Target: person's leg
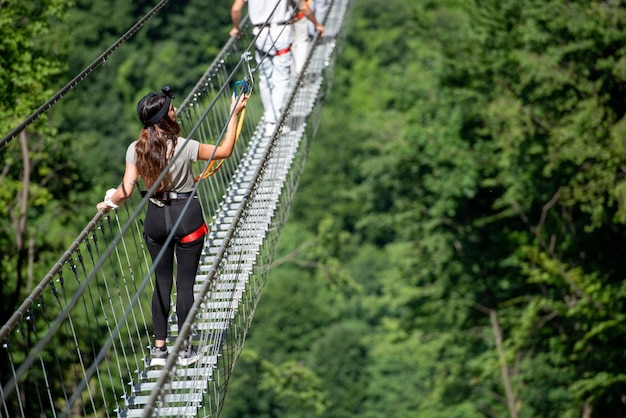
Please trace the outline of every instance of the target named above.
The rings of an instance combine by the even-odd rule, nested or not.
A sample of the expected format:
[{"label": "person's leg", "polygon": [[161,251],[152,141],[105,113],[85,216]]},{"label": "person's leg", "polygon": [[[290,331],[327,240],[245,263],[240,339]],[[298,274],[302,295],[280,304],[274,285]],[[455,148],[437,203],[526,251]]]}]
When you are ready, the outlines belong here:
[{"label": "person's leg", "polygon": [[307,20],[304,16],[292,24],[292,32],[293,40],[291,49],[292,55],[292,61],[293,65],[292,70],[292,79],[295,81],[303,68],[309,51],[308,32],[308,19]]},{"label": "person's leg", "polygon": [[[271,90],[272,107],[276,110],[276,120],[278,121],[284,109],[284,105],[289,93],[291,82],[292,59],[290,47],[292,46],[292,32],[288,27],[284,28],[280,27],[272,27],[270,31],[276,53],[271,59],[272,69],[269,83]],[[278,51],[287,51],[287,53],[281,53]]]},{"label": "person's leg", "polygon": [[291,68],[292,64],[291,53],[280,55],[272,58],[273,70],[271,79],[272,91],[272,102],[274,107],[277,111],[278,119],[282,113],[290,91],[291,81]]},{"label": "person's leg", "polygon": [[[272,99],[272,87],[270,83],[273,67],[271,61],[271,57],[266,57],[264,58],[259,58],[258,72],[259,76],[258,80],[260,96],[264,109],[264,120],[266,127],[266,135],[270,135],[272,133],[277,121],[277,111],[274,107]],[[257,51],[257,56],[261,55]]]},{"label": "person's leg", "polygon": [[[177,293],[176,305],[179,333],[180,333],[187,318],[194,302],[194,287],[199,261],[204,243],[204,236],[190,243],[181,243],[177,245],[176,255],[177,259],[177,281],[176,279]],[[179,365],[183,366],[187,366],[199,360],[198,349],[191,344],[187,344],[179,354]]]},{"label": "person's leg", "polygon": [[[204,243],[204,234],[190,242],[186,241],[197,235],[198,231],[204,232],[204,229],[200,229],[204,224],[202,209],[198,199],[194,199],[189,204],[176,230],[176,261],[177,265],[176,284],[176,307],[179,336],[194,302],[194,285],[198,267]],[[200,358],[197,350],[192,344],[188,344],[179,354],[178,365],[187,366],[195,362]],[[172,209],[177,213],[181,214],[185,206],[183,200],[172,204]]]},{"label": "person's leg", "polygon": [[177,267],[176,290],[176,305],[179,333],[190,311],[194,301],[194,289],[195,279],[200,258],[204,242],[204,236],[195,241],[188,243],[178,244],[176,250]]},{"label": "person's leg", "polygon": [[184,210],[186,211],[183,216],[176,229],[175,236],[177,241],[176,248],[176,261],[177,265],[176,284],[176,307],[179,329],[179,333],[186,318],[193,304],[194,298],[194,293],[193,288],[204,242],[204,234],[191,242],[186,242],[189,238],[190,234],[196,233],[204,224],[204,220],[202,211],[202,207],[198,199],[194,198],[190,203],[184,200],[173,202],[172,207],[173,220],[177,220]]},{"label": "person's leg", "polygon": [[[167,333],[167,320],[170,310],[171,291],[173,284],[173,269],[174,243],[171,242],[158,261],[155,265],[155,286],[152,297],[152,310],[153,328],[156,347],[164,347],[166,343]],[[149,204],[144,225],[144,234],[149,251],[154,264],[157,258],[169,233],[168,223],[164,216],[168,216],[169,208]]]},{"label": "person's leg", "polygon": [[[153,325],[156,347],[162,347],[166,345],[167,331],[167,320],[170,310],[171,292],[173,284],[173,264],[174,246],[172,242],[167,248],[159,261],[155,267],[155,286],[152,297],[152,309]],[[162,245],[147,236],[146,242],[153,261],[154,262],[161,250]]]},{"label": "person's leg", "polygon": [[260,32],[255,44],[259,76],[259,86],[261,98],[264,108],[264,119],[266,126],[265,135],[272,134],[280,116],[289,88],[290,83],[292,59],[290,49],[292,36],[291,29],[288,25],[280,25],[265,29]]},{"label": "person's leg", "polygon": [[269,28],[261,30],[254,28],[253,35],[257,36],[255,43],[255,58],[258,65],[258,83],[261,101],[264,108],[264,121],[267,127],[266,132],[269,135],[272,126],[275,126],[277,113],[272,104],[271,86],[269,82],[272,73],[271,50],[272,43],[269,34]]}]

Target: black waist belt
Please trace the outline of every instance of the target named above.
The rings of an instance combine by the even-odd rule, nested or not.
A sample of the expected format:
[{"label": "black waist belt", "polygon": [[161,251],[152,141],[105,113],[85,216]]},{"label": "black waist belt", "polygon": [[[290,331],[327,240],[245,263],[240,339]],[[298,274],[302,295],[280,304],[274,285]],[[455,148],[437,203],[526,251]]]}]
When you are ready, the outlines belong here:
[{"label": "black waist belt", "polygon": [[[189,198],[192,194],[192,192],[173,192],[169,191],[171,192],[159,192],[152,195],[151,197],[158,200],[174,200],[185,199]],[[142,191],[142,196],[144,196],[148,192]]]},{"label": "black waist belt", "polygon": [[290,24],[292,22],[290,21],[280,21],[282,22],[271,23],[255,24],[254,26],[258,28],[274,26],[278,26]]}]

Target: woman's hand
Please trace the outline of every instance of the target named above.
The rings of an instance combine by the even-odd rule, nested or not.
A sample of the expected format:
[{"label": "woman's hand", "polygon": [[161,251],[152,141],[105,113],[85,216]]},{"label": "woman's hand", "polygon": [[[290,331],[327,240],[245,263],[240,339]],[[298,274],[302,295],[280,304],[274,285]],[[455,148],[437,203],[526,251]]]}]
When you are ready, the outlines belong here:
[{"label": "woman's hand", "polygon": [[104,201],[101,202],[96,205],[98,211],[101,212],[106,213],[112,208],[117,209],[118,205],[114,203],[113,204],[112,197],[116,194],[117,190],[118,189],[112,188],[105,193],[105,197]]},{"label": "woman's hand", "polygon": [[96,206],[98,211],[101,212],[105,213],[105,214],[109,212],[111,208],[106,202],[102,201],[103,202],[99,202]]},{"label": "woman's hand", "polygon": [[231,37],[236,36],[238,39],[241,38],[241,31],[239,27],[233,27],[229,32],[229,36]]},{"label": "woman's hand", "polygon": [[233,92],[232,98],[230,112],[237,116],[242,112],[245,107],[246,107],[249,96],[245,94],[241,94],[240,96],[236,96]]}]

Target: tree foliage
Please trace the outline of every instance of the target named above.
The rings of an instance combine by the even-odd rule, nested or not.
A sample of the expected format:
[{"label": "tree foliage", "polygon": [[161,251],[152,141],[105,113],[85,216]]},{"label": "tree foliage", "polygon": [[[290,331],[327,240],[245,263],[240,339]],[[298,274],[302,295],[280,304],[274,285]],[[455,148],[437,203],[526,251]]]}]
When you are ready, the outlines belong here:
[{"label": "tree foliage", "polygon": [[[619,253],[626,234],[625,121],[626,59],[626,9],[620,2],[584,0],[427,0],[357,0],[342,56],[276,262],[229,389],[223,417],[318,417],[598,417],[626,415],[625,320],[626,272]],[[136,134],[134,108],[140,96],[167,83],[180,92],[190,89],[227,38],[230,1],[211,3],[192,0],[174,2],[57,108],[27,132],[28,137],[4,150],[0,194],[3,302],[29,288],[23,275],[30,248],[39,258],[54,257],[69,223],[78,228],[101,192],[119,180],[123,150]],[[47,98],[55,88],[80,71],[153,6],[152,2],[96,2],[58,0],[43,2],[4,2],[1,16],[0,104],[7,117],[0,124],[6,132]]]},{"label": "tree foliage", "polygon": [[[393,0],[382,3],[365,0],[357,2],[348,38],[322,124],[295,202],[293,221],[312,232],[332,216],[334,235],[351,237],[335,252],[360,290],[345,291],[335,306],[341,314],[338,325],[359,319],[365,321],[357,345],[365,348],[362,367],[369,379],[359,394],[363,407],[354,416],[415,417],[465,416],[557,417],[598,417],[625,413],[626,371],[623,365],[625,273],[619,253],[624,236],[624,36],[625,8],[618,2],[580,1],[450,0],[418,2]],[[343,416],[340,407],[329,406],[325,416]],[[327,387],[332,387],[342,379],[328,376]],[[291,239],[282,245],[294,249]]]},{"label": "tree foliage", "polygon": [[[0,298],[3,302],[0,311],[0,319],[7,319],[23,296],[32,288],[34,280],[46,272],[37,268],[39,260],[50,261],[49,251],[58,252],[62,247],[59,242],[64,237],[58,236],[54,243],[42,233],[68,220],[61,215],[67,208],[67,204],[60,199],[67,194],[67,189],[81,183],[77,178],[77,165],[64,159],[63,148],[68,142],[55,140],[56,132],[53,124],[46,123],[47,118],[43,117],[20,135],[11,146],[4,147],[0,152],[3,160],[3,168],[0,174],[0,213],[3,220],[0,224]],[[5,116],[0,123],[3,136],[8,133],[51,95],[53,82],[63,73],[66,50],[66,40],[53,29],[61,23],[66,9],[71,2],[65,0],[27,2],[15,1],[3,2],[0,20],[0,110]]]}]

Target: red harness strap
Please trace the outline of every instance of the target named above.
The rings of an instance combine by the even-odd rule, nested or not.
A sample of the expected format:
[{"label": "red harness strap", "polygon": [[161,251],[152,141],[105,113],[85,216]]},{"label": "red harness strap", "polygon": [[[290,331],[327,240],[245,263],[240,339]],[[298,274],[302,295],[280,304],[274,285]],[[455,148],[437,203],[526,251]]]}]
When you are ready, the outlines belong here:
[{"label": "red harness strap", "polygon": [[275,56],[279,56],[287,53],[290,52],[291,46],[290,44],[289,46],[283,49],[277,51],[274,55]]},{"label": "red harness strap", "polygon": [[198,239],[204,235],[208,233],[208,228],[206,224],[207,223],[203,223],[197,230],[181,238],[180,238],[179,242],[181,243],[185,243],[192,242]]}]

